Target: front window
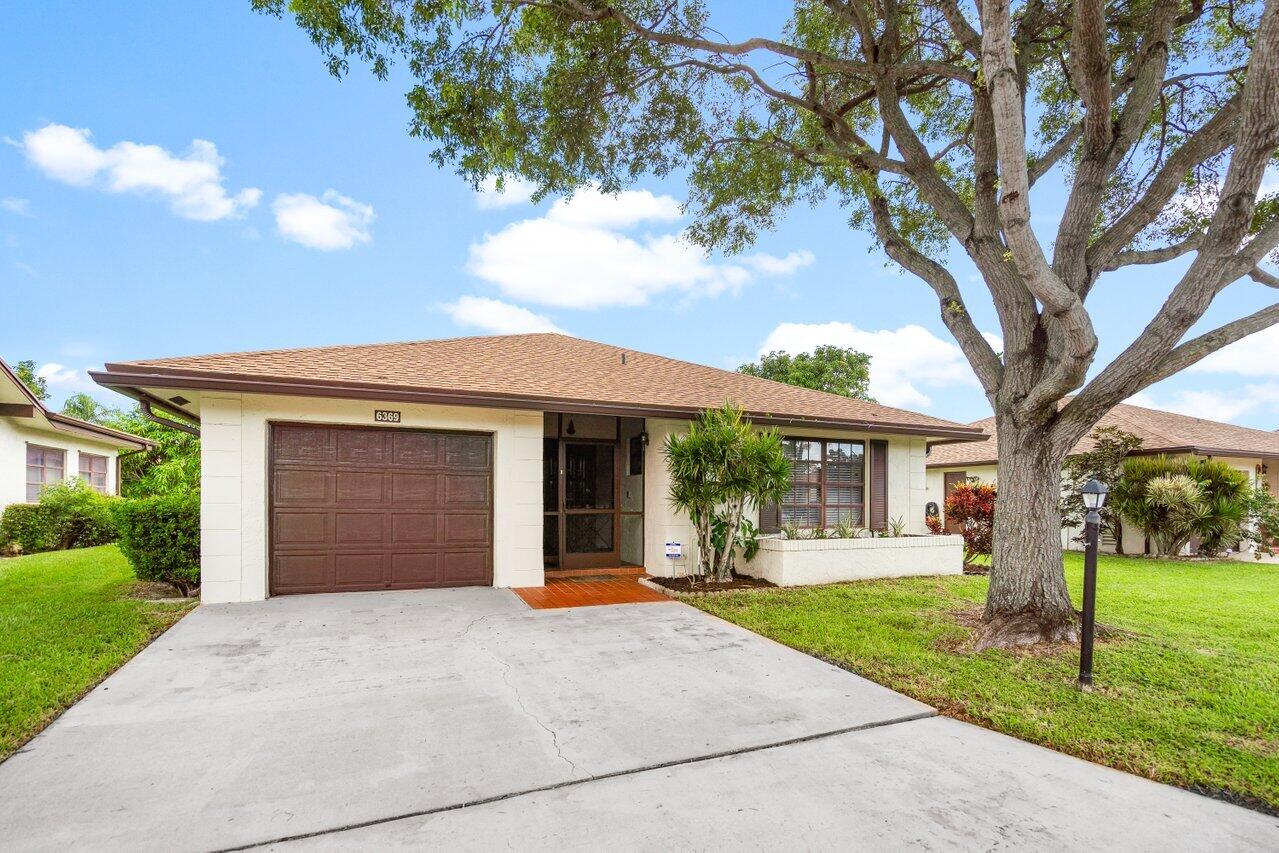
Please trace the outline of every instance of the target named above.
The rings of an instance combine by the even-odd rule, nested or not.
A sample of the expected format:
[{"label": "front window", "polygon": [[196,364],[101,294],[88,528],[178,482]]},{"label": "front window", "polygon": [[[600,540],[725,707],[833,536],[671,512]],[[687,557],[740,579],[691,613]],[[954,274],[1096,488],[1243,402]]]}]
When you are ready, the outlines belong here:
[{"label": "front window", "polygon": [[783,525],[790,524],[803,528],[831,527],[843,522],[858,526],[864,525],[865,471],[865,445],[859,441],[833,441],[809,439],[783,439],[784,452],[792,465],[792,488],[780,504],[780,520]]},{"label": "front window", "polygon": [[33,503],[38,501],[41,491],[48,485],[64,482],[65,476],[65,450],[50,448],[28,444],[26,454],[26,500]]},{"label": "front window", "polygon": [[108,457],[81,452],[79,456],[79,476],[93,489],[103,494],[107,494],[107,481]]}]

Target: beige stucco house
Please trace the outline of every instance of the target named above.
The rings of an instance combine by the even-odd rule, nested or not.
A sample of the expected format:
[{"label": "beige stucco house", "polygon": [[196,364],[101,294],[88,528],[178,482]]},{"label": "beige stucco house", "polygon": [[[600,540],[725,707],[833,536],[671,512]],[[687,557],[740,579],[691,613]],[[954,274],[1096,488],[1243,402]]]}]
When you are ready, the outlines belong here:
[{"label": "beige stucco house", "polygon": [[286,593],[473,585],[541,586],[547,571],[639,565],[652,575],[681,575],[693,557],[690,521],[670,508],[662,444],[701,410],[732,399],[758,424],[779,427],[796,464],[796,486],[788,500],[766,515],[765,522],[827,527],[842,519],[873,528],[899,516],[916,532],[924,532],[925,455],[928,442],[980,438],[981,430],[940,419],[559,334],[532,334],[227,354],[114,363],[92,376],[97,382],[200,425],[202,441],[202,595],[206,601],[246,601]]},{"label": "beige stucco house", "polygon": [[[1272,492],[1279,493],[1279,433],[1249,428],[1121,403],[1102,418],[1097,426],[1112,426],[1133,434],[1143,440],[1138,455],[1164,454],[1173,457],[1189,456],[1222,461],[1247,474],[1251,483],[1267,483]],[[938,445],[930,449],[926,463],[929,501],[937,503],[944,515],[944,498],[954,484],[969,478],[998,485],[998,461],[995,419],[991,417],[970,424],[989,434],[989,438],[972,442]],[[1123,524],[1122,551],[1129,554],[1147,553],[1147,545],[1143,531],[1132,524]],[[1063,546],[1077,548],[1076,531],[1067,529],[1063,533]],[[1086,436],[1072,449],[1074,454],[1092,449],[1092,440]],[[1100,547],[1113,553],[1117,543],[1105,535]]]},{"label": "beige stucco house", "polygon": [[117,494],[119,489],[119,454],[144,450],[152,445],[149,440],[49,411],[26,387],[7,364],[0,360],[0,510],[13,503],[35,502],[44,486],[79,477],[103,494]]}]

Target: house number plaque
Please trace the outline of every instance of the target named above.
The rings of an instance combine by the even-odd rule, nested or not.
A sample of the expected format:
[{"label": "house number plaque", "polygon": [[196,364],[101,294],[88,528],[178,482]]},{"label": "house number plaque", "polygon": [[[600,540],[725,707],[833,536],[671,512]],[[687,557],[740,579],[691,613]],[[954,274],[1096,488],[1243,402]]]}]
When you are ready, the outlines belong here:
[{"label": "house number plaque", "polygon": [[382,423],[401,423],[401,412],[392,410],[375,410],[375,421]]}]

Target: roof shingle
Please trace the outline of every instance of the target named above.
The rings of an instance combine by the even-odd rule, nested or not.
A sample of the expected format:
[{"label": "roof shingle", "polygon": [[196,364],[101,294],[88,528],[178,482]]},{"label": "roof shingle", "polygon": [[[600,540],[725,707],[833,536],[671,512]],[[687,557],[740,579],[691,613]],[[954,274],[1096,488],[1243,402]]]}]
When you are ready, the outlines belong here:
[{"label": "roof shingle", "polygon": [[[1215,455],[1231,455],[1252,457],[1279,456],[1279,433],[1255,429],[1127,404],[1120,404],[1102,417],[1096,426],[1113,426],[1142,438],[1140,453],[1198,452]],[[995,419],[991,417],[971,423],[991,434],[987,440],[933,446],[929,453],[926,465],[931,468],[970,465],[995,464],[998,458]],[[1086,435],[1072,448],[1071,455],[1090,451],[1095,443]]]},{"label": "roof shingle", "polygon": [[728,398],[753,415],[787,419],[902,426],[916,432],[935,431],[939,435],[971,435],[974,431],[961,424],[913,412],[753,377],[729,371],[554,333],[533,334],[229,353],[113,363],[94,377],[105,384],[125,384],[124,376],[157,375],[313,384],[374,386],[423,392],[438,391],[547,401],[547,406],[594,402],[655,409],[698,409],[719,405]]}]

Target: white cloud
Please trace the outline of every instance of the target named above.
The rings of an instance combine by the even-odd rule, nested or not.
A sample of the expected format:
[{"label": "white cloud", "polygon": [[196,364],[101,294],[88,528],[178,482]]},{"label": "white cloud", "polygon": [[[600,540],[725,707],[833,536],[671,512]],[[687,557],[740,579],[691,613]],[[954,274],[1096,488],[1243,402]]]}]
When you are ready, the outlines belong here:
[{"label": "white cloud", "polygon": [[757,254],[749,256],[743,259],[746,264],[758,272],[766,275],[790,275],[802,268],[811,265],[815,260],[815,256],[807,250],[799,250],[788,253],[785,257],[779,258],[765,254]]},{"label": "white cloud", "polygon": [[[819,324],[783,323],[772,329],[759,350],[760,355],[777,349],[791,353],[810,352],[820,345],[832,345],[855,349],[871,356],[870,375],[870,393],[881,403],[891,406],[913,408],[928,408],[933,401],[921,388],[978,384],[958,345],[940,338],[921,326],[909,325],[896,329],[866,331],[844,322],[833,321]],[[987,333],[987,339],[994,343],[999,341],[998,337]]]},{"label": "white cloud", "polygon": [[33,278],[38,277],[37,271],[30,265],[24,262],[18,261],[14,261],[12,266],[16,269]]},{"label": "white cloud", "polygon": [[1126,402],[1134,405],[1178,413],[1188,416],[1232,423],[1247,415],[1261,413],[1279,413],[1279,381],[1246,385],[1241,388],[1201,390],[1177,390],[1169,393],[1156,395],[1147,390],[1130,397]]},{"label": "white cloud", "polygon": [[349,249],[360,243],[369,243],[372,239],[368,229],[374,218],[373,208],[329,189],[320,198],[304,193],[278,195],[272,205],[278,230],[282,237],[305,246],[324,251]]},{"label": "white cloud", "polygon": [[811,252],[794,252],[783,259],[757,253],[730,264],[712,261],[704,250],[685,239],[680,232],[629,234],[623,232],[645,223],[671,224],[681,218],[679,203],[669,196],[656,196],[645,190],[623,192],[612,197],[587,188],[568,199],[560,199],[541,217],[519,221],[471,245],[467,271],[497,286],[503,294],[515,300],[559,307],[582,308],[643,305],[653,296],[671,291],[688,296],[712,296],[738,289],[758,275],[785,275],[813,261]]},{"label": "white cloud", "polygon": [[259,202],[262,192],[255,188],[247,188],[228,196],[221,170],[224,161],[213,142],[195,139],[185,155],[178,156],[158,146],[124,141],[103,150],[92,143],[90,130],[51,123],[40,130],[24,132],[20,145],[29,161],[49,177],[67,184],[85,187],[95,186],[107,192],[157,194],[167,197],[174,214],[193,220],[211,221],[240,216]]},{"label": "white cloud", "polygon": [[490,177],[484,181],[476,195],[476,203],[477,207],[484,210],[499,209],[526,203],[530,201],[537,185],[519,178],[505,177],[502,190],[498,190],[496,177]]},{"label": "white cloud", "polygon": [[1226,373],[1252,377],[1279,376],[1279,326],[1272,326],[1213,353],[1189,368],[1190,372],[1211,373]]},{"label": "white cloud", "polygon": [[37,369],[36,375],[44,379],[50,385],[70,385],[78,382],[80,377],[78,371],[55,362],[48,362]]},{"label": "white cloud", "polygon": [[462,296],[455,302],[439,306],[459,325],[474,328],[496,334],[514,334],[540,332],[564,332],[551,319],[522,307],[491,298],[471,296]]},{"label": "white cloud", "polygon": [[28,199],[13,197],[6,197],[0,200],[0,207],[9,212],[21,216],[30,216],[30,203]]}]

